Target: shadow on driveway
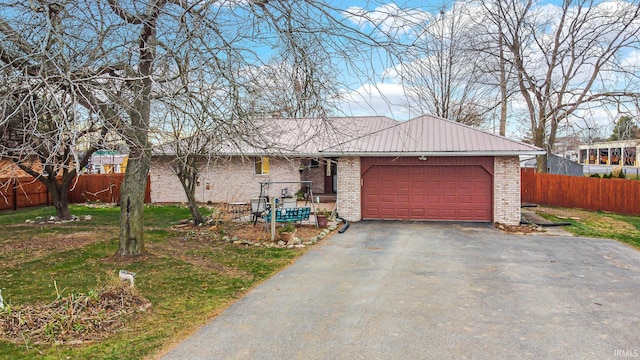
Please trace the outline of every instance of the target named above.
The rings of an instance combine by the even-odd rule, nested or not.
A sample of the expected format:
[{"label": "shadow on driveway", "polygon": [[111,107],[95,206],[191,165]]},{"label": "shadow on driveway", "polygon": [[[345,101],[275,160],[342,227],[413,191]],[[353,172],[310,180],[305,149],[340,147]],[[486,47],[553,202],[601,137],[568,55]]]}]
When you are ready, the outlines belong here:
[{"label": "shadow on driveway", "polygon": [[638,306],[640,295],[640,252],[615,241],[569,237],[506,235],[486,224],[423,223],[367,221],[353,224],[345,234],[337,234],[312,249],[294,264],[253,290],[223,313],[165,355],[163,359],[377,359],[472,358],[476,359],[547,358],[604,359],[640,351],[640,320]]}]

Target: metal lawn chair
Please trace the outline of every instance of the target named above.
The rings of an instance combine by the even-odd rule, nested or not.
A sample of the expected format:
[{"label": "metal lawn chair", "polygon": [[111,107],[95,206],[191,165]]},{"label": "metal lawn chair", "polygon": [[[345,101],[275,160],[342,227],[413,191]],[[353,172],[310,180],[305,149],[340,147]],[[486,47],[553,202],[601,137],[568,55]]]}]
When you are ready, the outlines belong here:
[{"label": "metal lawn chair", "polygon": [[266,211],[267,209],[267,200],[264,196],[260,198],[250,198],[252,222],[253,220],[254,224],[254,227],[257,222],[258,217],[262,217],[262,213]]},{"label": "metal lawn chair", "polygon": [[286,209],[291,208],[296,208],[297,206],[297,199],[295,198],[284,198],[282,201],[282,208]]}]

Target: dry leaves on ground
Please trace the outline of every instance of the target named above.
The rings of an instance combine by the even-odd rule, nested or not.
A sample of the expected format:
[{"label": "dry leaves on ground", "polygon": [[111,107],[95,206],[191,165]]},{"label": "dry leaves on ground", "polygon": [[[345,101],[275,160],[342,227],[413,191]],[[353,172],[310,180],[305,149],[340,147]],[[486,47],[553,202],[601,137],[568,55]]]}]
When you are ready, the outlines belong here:
[{"label": "dry leaves on ground", "polygon": [[56,343],[66,343],[77,344],[106,338],[110,335],[121,330],[124,326],[123,318],[149,308],[151,303],[126,284],[113,284],[95,292],[84,294],[71,294],[48,304],[41,303],[30,305],[7,307],[0,311],[0,338],[15,343],[26,344]]}]

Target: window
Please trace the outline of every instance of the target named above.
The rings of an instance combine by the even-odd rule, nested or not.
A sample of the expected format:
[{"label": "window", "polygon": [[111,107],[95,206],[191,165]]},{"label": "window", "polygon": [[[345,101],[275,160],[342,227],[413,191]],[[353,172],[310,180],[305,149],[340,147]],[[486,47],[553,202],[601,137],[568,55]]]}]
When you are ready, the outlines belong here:
[{"label": "window", "polygon": [[269,157],[259,157],[254,159],[254,173],[258,175],[268,175],[269,173]]}]

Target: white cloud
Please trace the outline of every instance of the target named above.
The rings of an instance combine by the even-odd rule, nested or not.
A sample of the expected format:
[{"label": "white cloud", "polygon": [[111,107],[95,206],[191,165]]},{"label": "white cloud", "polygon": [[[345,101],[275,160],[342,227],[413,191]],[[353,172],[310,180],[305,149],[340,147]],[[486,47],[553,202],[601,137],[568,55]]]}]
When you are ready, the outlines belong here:
[{"label": "white cloud", "polygon": [[346,91],[342,94],[342,98],[339,102],[339,108],[341,108],[343,113],[355,116],[374,115],[384,115],[399,120],[405,120],[420,115],[418,108],[415,104],[411,104],[405,95],[403,86],[399,84],[389,83],[379,83],[375,84],[366,84],[355,90],[351,91]]},{"label": "white cloud", "polygon": [[403,9],[392,3],[379,6],[372,11],[369,11],[363,8],[355,6],[349,8],[343,12],[343,16],[363,29],[369,29],[380,35],[385,35],[394,38],[407,35],[415,34],[415,26],[431,19],[434,16],[429,12],[417,9]]}]

